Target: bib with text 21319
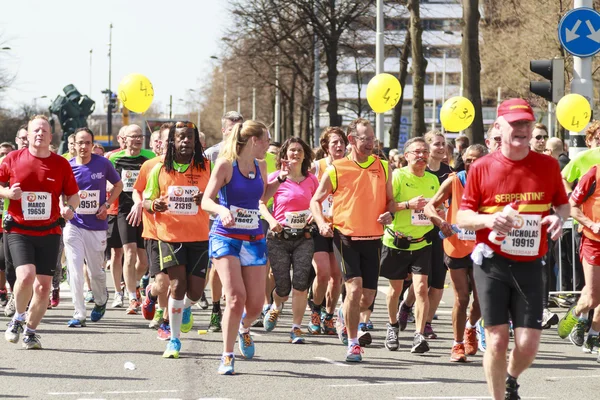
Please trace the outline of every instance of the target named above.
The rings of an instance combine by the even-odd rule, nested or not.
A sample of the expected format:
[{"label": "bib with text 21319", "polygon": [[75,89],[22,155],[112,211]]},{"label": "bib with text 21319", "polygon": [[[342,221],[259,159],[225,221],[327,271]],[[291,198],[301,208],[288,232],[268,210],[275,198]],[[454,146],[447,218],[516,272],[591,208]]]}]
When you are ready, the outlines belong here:
[{"label": "bib with text 21319", "polygon": [[24,220],[49,220],[51,213],[51,194],[47,192],[22,192],[21,204]]},{"label": "bib with text 21319", "polygon": [[133,192],[133,187],[135,183],[140,172],[139,170],[127,170],[123,169],[121,173],[121,179],[123,183],[123,192]]},{"label": "bib with text 21319", "polygon": [[195,202],[193,196],[198,192],[198,188],[194,186],[168,186],[168,209],[171,214],[184,215],[198,215],[198,206]]},{"label": "bib with text 21319", "polygon": [[474,241],[476,240],[476,236],[475,231],[471,230],[469,230],[461,229],[458,235],[459,240],[466,241]]},{"label": "bib with text 21319", "polygon": [[519,256],[538,256],[541,237],[541,215],[528,215],[520,214],[514,217],[515,221],[514,227],[505,238],[501,246],[501,250],[507,254]]},{"label": "bib with text 21319", "polygon": [[303,210],[305,211],[287,212],[284,213],[285,217],[285,226],[296,229],[301,229],[305,227],[307,223],[308,219],[311,214],[310,210]]},{"label": "bib with text 21319", "polygon": [[259,228],[259,210],[251,210],[237,207],[233,205],[230,205],[230,210],[233,216],[235,223],[234,228],[239,229],[253,230]]},{"label": "bib with text 21319", "polygon": [[100,190],[80,190],[79,192],[80,202],[79,207],[76,209],[76,213],[83,215],[95,214],[98,210],[100,202]]}]

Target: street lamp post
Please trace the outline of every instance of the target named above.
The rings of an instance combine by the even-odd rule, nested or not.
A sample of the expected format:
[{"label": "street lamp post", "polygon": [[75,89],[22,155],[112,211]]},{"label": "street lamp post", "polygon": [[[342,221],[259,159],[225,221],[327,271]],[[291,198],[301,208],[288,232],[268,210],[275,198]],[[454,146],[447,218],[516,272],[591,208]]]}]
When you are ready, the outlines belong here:
[{"label": "street lamp post", "polygon": [[[197,120],[197,124],[196,125],[199,131],[201,131],[201,102],[199,98],[198,100]],[[188,89],[189,92],[192,93],[197,93],[200,97],[200,95],[196,90],[192,89]]]}]

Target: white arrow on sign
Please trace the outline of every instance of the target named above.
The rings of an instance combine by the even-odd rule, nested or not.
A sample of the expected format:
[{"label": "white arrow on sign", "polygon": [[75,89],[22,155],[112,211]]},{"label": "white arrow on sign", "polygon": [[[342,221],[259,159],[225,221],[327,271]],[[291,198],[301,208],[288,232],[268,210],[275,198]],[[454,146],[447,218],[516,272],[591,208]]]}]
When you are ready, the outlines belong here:
[{"label": "white arrow on sign", "polygon": [[590,35],[587,35],[588,38],[598,43],[600,43],[600,28],[599,30],[595,30],[592,24],[588,19],[586,22],[586,24],[591,33]]},{"label": "white arrow on sign", "polygon": [[566,28],[566,41],[567,43],[580,37],[580,35],[576,34],[577,29],[578,29],[581,24],[581,20],[578,19],[572,29],[570,29]]}]

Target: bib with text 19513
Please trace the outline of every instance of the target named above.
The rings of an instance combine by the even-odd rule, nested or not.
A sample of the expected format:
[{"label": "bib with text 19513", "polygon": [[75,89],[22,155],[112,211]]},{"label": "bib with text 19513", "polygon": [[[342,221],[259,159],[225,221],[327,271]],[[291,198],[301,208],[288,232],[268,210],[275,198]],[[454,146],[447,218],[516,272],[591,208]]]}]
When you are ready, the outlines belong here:
[{"label": "bib with text 19513", "polygon": [[138,176],[140,172],[139,170],[127,170],[123,169],[121,173],[121,179],[123,183],[123,192],[133,192],[133,188]]},{"label": "bib with text 19513", "polygon": [[51,206],[52,202],[50,193],[46,192],[22,192],[21,204],[24,220],[49,220],[51,213]]},{"label": "bib with text 19513", "polygon": [[513,230],[511,230],[505,238],[501,245],[501,250],[507,254],[518,256],[538,256],[541,239],[541,215],[529,215],[519,214],[514,217],[515,222]]},{"label": "bib with text 19513", "polygon": [[100,206],[100,190],[79,190],[80,203],[76,211],[77,214],[85,215],[96,214]]},{"label": "bib with text 19513", "polygon": [[193,196],[198,192],[198,188],[194,186],[168,186],[168,208],[170,213],[178,215],[198,215],[198,206],[195,202]]},{"label": "bib with text 19513", "polygon": [[284,213],[285,217],[285,221],[284,224],[288,227],[296,229],[301,229],[305,227],[310,216],[311,216],[311,213],[308,209],[303,211],[287,212]]},{"label": "bib with text 19513", "polygon": [[238,207],[231,205],[230,210],[233,216],[235,222],[234,229],[240,229],[251,230],[258,229],[259,225],[259,210],[254,210],[246,209]]}]

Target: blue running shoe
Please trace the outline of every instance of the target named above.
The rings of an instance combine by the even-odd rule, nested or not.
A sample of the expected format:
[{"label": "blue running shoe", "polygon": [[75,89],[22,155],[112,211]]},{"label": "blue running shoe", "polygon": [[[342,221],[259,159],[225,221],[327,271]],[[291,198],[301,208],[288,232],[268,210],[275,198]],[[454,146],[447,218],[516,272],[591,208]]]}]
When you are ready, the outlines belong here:
[{"label": "blue running shoe", "polygon": [[247,359],[252,359],[255,352],[255,348],[254,343],[249,331],[245,333],[239,333],[239,349],[242,356]]},{"label": "blue running shoe", "polygon": [[222,357],[220,365],[218,369],[218,373],[222,375],[233,375],[235,374],[234,369],[234,360],[235,362],[234,356],[226,355],[228,356],[222,356]]},{"label": "blue running shoe", "polygon": [[84,319],[80,319],[74,318],[70,320],[69,320],[67,324],[68,327],[85,327],[86,325],[86,320]]},{"label": "blue running shoe", "polygon": [[171,338],[168,343],[165,352],[164,352],[162,357],[165,358],[171,358],[178,359],[179,357],[180,352],[181,348],[181,343],[179,339],[175,338]]},{"label": "blue running shoe", "polygon": [[318,311],[312,311],[311,314],[311,320],[307,327],[307,329],[309,333],[317,335],[317,334],[321,334],[321,317]]},{"label": "blue running shoe", "polygon": [[366,331],[368,330],[367,325],[367,323],[365,323],[361,322],[360,324],[359,322],[358,329],[360,331]]},{"label": "blue running shoe", "polygon": [[348,349],[346,358],[346,362],[361,362],[362,360],[362,355],[363,351],[359,345],[353,345],[349,348]]},{"label": "blue running shoe", "polygon": [[192,328],[193,324],[193,320],[192,307],[190,306],[183,310],[182,320],[181,327],[181,333],[185,333],[189,332]]},{"label": "blue running shoe", "polygon": [[478,347],[479,351],[484,352],[486,351],[486,341],[485,336],[484,321],[481,319],[477,321],[476,326],[476,334],[478,341]]},{"label": "blue running shoe", "polygon": [[373,330],[374,328],[373,324],[371,320],[368,320],[367,324],[366,322],[366,326],[367,330]]},{"label": "blue running shoe", "polygon": [[281,312],[280,310],[275,309],[271,309],[266,313],[263,321],[264,329],[265,331],[270,332],[276,327],[279,316]]},{"label": "blue running shoe", "polygon": [[106,304],[102,305],[100,305],[96,304],[93,309],[90,316],[92,322],[96,322],[100,320],[104,315],[106,310]]},{"label": "blue running shoe", "polygon": [[294,328],[290,333],[290,343],[295,344],[304,344],[305,340],[302,336],[302,332],[300,328]]}]

